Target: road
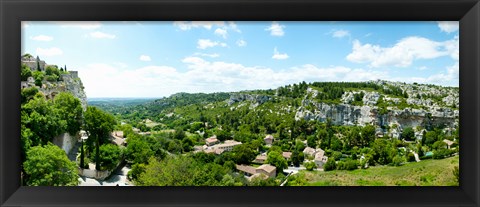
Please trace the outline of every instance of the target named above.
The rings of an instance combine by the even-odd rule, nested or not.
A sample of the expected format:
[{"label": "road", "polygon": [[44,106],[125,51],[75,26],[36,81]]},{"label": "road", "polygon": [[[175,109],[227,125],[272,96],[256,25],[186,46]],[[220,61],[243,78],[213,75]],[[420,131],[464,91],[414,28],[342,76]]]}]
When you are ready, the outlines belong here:
[{"label": "road", "polygon": [[80,183],[79,186],[117,186],[118,183],[118,186],[132,186],[132,184],[127,179],[127,174],[130,169],[126,166],[121,169],[117,171],[112,173],[112,174],[108,180],[101,181],[90,178],[82,177],[79,178]]}]

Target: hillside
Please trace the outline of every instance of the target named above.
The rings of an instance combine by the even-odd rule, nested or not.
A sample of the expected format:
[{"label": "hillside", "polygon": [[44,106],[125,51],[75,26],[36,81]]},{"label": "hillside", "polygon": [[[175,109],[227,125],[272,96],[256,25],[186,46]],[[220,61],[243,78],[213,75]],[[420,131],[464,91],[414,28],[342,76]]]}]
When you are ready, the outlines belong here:
[{"label": "hillside", "polygon": [[[459,88],[419,84],[409,84],[379,80],[359,83],[302,83],[290,85],[271,90],[246,91],[229,93],[197,94],[180,93],[150,102],[133,106],[110,107],[96,103],[92,103],[121,116],[128,121],[138,122],[147,118],[167,125],[173,128],[180,124],[184,127],[196,121],[201,121],[220,126],[237,128],[240,123],[249,124],[253,132],[272,133],[279,132],[276,128],[282,124],[287,125],[295,120],[316,121],[325,123],[328,119],[335,125],[344,126],[365,125],[370,124],[376,126],[377,133],[381,133],[393,137],[399,137],[403,129],[408,127],[415,128],[419,127],[428,129],[439,128],[455,128],[458,124]],[[255,123],[249,122],[253,117],[260,119]]]},{"label": "hillside", "polygon": [[458,185],[455,179],[453,172],[454,167],[458,165],[460,157],[456,156],[440,160],[427,160],[419,162],[408,163],[400,167],[388,166],[375,166],[365,170],[343,171],[333,171],[329,172],[313,171],[314,172],[303,171],[289,179],[289,185],[327,186],[445,186]]}]

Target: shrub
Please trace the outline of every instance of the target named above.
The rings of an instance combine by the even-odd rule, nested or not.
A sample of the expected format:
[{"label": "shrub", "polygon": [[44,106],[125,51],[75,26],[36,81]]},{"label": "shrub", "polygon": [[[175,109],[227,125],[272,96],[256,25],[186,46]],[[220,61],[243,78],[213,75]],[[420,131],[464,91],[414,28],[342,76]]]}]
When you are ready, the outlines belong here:
[{"label": "shrub", "polygon": [[328,160],[323,167],[324,171],[328,171],[335,170],[336,168],[336,163],[334,159],[333,158],[329,158]]},{"label": "shrub", "polygon": [[304,164],[305,168],[309,171],[312,171],[318,167],[316,166],[315,162],[311,162],[311,161],[309,162],[305,162]]},{"label": "shrub", "polygon": [[414,154],[411,152],[410,151],[407,155],[408,162],[412,162],[416,161],[415,158]]},{"label": "shrub", "polygon": [[402,156],[398,155],[397,155],[393,158],[392,163],[394,166],[399,166],[403,164],[404,160],[404,158]]}]

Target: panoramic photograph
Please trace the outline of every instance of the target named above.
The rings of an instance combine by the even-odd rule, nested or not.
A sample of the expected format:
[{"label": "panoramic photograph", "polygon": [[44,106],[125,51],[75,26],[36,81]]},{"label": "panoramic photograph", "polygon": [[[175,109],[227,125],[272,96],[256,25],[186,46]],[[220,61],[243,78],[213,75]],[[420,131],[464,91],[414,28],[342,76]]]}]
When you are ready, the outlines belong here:
[{"label": "panoramic photograph", "polygon": [[144,22],[124,21],[22,21],[22,50],[20,55],[21,131],[21,182],[23,186],[331,186],[459,186],[459,21],[366,22],[316,21],[153,21]]}]

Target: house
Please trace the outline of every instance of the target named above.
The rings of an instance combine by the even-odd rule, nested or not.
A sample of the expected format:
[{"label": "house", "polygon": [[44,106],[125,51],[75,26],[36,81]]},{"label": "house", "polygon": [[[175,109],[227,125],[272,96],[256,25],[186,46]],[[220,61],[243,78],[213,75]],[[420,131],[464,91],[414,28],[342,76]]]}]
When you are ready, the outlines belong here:
[{"label": "house", "polygon": [[290,160],[291,158],[292,152],[282,152],[282,156],[287,160]]},{"label": "house", "polygon": [[443,142],[447,144],[447,149],[451,149],[451,147],[454,143],[454,142],[447,139],[444,139]]},{"label": "house", "polygon": [[255,168],[251,166],[243,165],[236,165],[236,169],[239,171],[243,172],[244,174],[250,178],[260,176],[256,174],[262,174],[266,176],[268,178],[274,178],[276,175],[276,167],[268,164],[264,164],[260,166],[256,168]]},{"label": "house", "polygon": [[303,152],[305,155],[309,155],[313,157],[315,154],[315,149],[310,147],[306,147],[303,151]]},{"label": "house", "polygon": [[124,138],[124,134],[123,131],[114,131],[113,133],[112,131],[112,136],[119,137],[120,138]]},{"label": "house", "polygon": [[140,129],[134,127],[132,128],[133,132],[138,133],[140,132]]},{"label": "house", "polygon": [[265,163],[265,162],[267,158],[268,157],[264,154],[259,154],[261,155],[256,156],[255,160],[251,161],[254,163],[258,163],[261,164]]},{"label": "house", "polygon": [[216,135],[213,136],[206,139],[205,140],[207,146],[211,146],[218,143],[219,141],[216,136]]},{"label": "house", "polygon": [[265,144],[267,145],[271,145],[273,143],[274,139],[275,138],[271,135],[267,135],[264,139]]},{"label": "house", "polygon": [[208,148],[210,149],[205,149],[204,152],[207,153],[214,153],[218,155],[223,153],[225,151],[222,149],[218,149]]},{"label": "house", "polygon": [[264,164],[262,165],[258,167],[257,167],[256,171],[257,173],[261,173],[266,175],[270,178],[274,178],[276,175],[276,167],[269,164]]},{"label": "house", "polygon": [[314,161],[318,168],[324,167],[322,166],[327,162],[328,158],[329,157],[325,156],[325,151],[319,148],[316,151]]},{"label": "house", "polygon": [[232,151],[234,146],[240,145],[243,143],[232,140],[226,140],[225,142],[221,144],[217,144],[212,146],[213,149],[221,149],[225,151]]},{"label": "house", "polygon": [[424,129],[421,130],[416,132],[415,133],[415,137],[417,140],[421,140],[423,137],[423,133],[427,131]]}]

